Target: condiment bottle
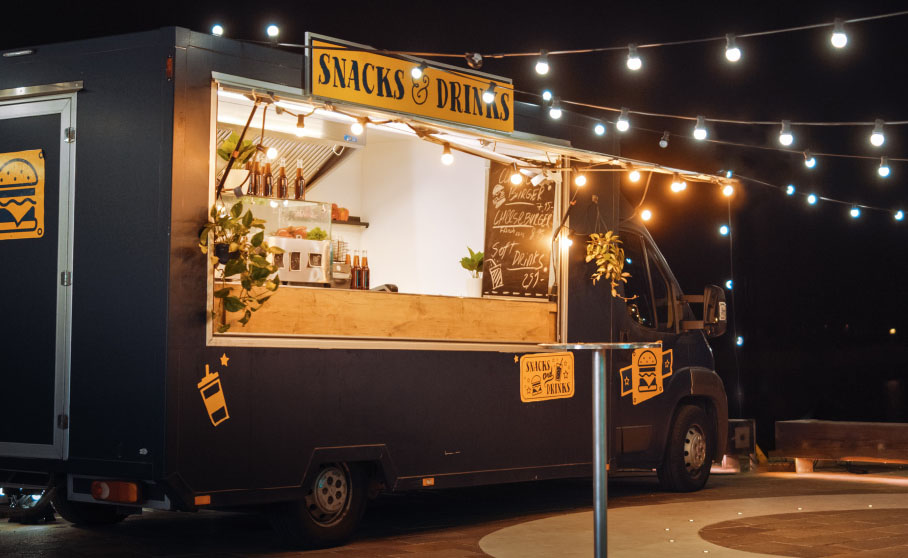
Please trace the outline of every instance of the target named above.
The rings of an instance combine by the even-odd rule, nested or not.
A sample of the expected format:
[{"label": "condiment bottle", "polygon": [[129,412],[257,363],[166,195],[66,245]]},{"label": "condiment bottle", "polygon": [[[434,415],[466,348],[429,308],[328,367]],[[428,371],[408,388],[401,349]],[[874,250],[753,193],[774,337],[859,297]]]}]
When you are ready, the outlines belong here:
[{"label": "condiment bottle", "polygon": [[363,251],[362,276],[362,284],[361,288],[364,290],[370,290],[370,270],[368,264],[368,260],[367,251],[365,250]]},{"label": "condiment bottle", "polygon": [[362,273],[362,269],[360,266],[360,259],[359,252],[357,249],[354,253],[353,264],[351,268],[351,278],[350,289],[361,289]]},{"label": "condiment bottle", "polygon": [[294,199],[299,200],[305,200],[305,190],[306,182],[303,175],[302,164],[302,160],[298,158],[297,165],[296,175],[294,183]]},{"label": "condiment bottle", "polygon": [[277,197],[281,199],[288,199],[288,181],[285,172],[285,160],[283,157],[280,162],[280,165],[278,173],[277,186]]},{"label": "condiment bottle", "polygon": [[247,191],[248,194],[254,196],[260,196],[262,191],[262,177],[261,168],[259,162],[255,160],[253,167],[250,187]]},{"label": "condiment bottle", "polygon": [[270,163],[265,163],[264,167],[263,180],[263,184],[262,195],[269,198],[273,196],[274,191],[273,184],[273,177]]}]

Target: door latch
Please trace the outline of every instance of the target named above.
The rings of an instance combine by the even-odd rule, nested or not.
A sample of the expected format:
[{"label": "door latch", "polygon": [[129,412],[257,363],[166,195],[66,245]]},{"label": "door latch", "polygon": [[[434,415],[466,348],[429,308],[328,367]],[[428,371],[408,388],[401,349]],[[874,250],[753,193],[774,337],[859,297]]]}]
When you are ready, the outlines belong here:
[{"label": "door latch", "polygon": [[57,425],[58,429],[64,430],[68,429],[69,423],[68,415],[64,414],[59,414],[57,417]]},{"label": "door latch", "polygon": [[64,131],[64,141],[67,143],[71,143],[75,142],[76,138],[76,129],[73,127],[67,127]]},{"label": "door latch", "polygon": [[61,286],[72,286],[72,273],[69,271],[62,271],[61,274]]}]

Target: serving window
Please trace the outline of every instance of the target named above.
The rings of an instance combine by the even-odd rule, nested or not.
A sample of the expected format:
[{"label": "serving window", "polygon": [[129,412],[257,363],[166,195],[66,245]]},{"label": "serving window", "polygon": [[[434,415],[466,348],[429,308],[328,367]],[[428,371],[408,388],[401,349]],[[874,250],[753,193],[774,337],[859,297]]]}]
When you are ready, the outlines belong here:
[{"label": "serving window", "polygon": [[[247,163],[236,165],[228,174],[219,203],[226,212],[238,201],[264,223],[264,242],[283,251],[267,257],[278,269],[279,287],[245,325],[234,323],[243,313],[230,312],[213,292],[225,288],[240,289],[221,265],[211,267],[212,330],[215,338],[251,334],[258,338],[273,336],[511,343],[556,342],[556,303],[549,300],[548,291],[557,278],[550,253],[557,198],[560,194],[560,174],[531,165],[532,157],[556,167],[553,156],[528,147],[491,150],[486,143],[468,135],[423,128],[413,123],[372,114],[319,110],[305,102],[270,98],[259,107],[244,138],[260,146]],[[226,166],[232,134],[240,134],[253,108],[252,95],[217,85],[216,120],[212,144],[214,167],[211,198]],[[470,254],[467,248],[486,253],[480,279],[461,265]],[[372,121],[360,135],[350,130],[357,117]],[[443,163],[444,143],[451,145],[452,164]],[[216,333],[219,325],[234,322],[226,333]],[[515,170],[521,175],[520,185],[509,180]]]}]

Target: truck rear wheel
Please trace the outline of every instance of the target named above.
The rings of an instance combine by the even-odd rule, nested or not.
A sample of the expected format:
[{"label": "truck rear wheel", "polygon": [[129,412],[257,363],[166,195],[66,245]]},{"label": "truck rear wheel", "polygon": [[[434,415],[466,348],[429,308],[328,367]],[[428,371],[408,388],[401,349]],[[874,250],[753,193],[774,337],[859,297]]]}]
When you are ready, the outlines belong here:
[{"label": "truck rear wheel", "polygon": [[677,409],[671,428],[662,465],[656,469],[663,489],[681,492],[689,492],[701,489],[707,482],[716,445],[715,427],[709,420],[703,409],[694,405],[683,405]]},{"label": "truck rear wheel", "polygon": [[368,492],[368,476],[366,466],[358,463],[328,463],[322,465],[310,483],[305,497],[301,500],[275,505],[269,510],[268,515],[272,525],[287,545],[295,547],[318,548],[340,545],[351,537],[365,509]]},{"label": "truck rear wheel", "polygon": [[52,502],[55,510],[67,521],[80,526],[97,526],[115,524],[126,518],[128,514],[123,514],[113,505],[71,501],[67,499],[65,486],[53,489]]}]

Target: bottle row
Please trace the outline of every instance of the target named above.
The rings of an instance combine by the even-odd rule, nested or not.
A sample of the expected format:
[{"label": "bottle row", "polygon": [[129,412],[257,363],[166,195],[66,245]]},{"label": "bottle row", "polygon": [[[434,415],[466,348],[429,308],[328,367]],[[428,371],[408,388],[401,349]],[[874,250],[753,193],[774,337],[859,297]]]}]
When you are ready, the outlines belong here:
[{"label": "bottle row", "polygon": [[281,159],[276,178],[272,172],[271,163],[261,163],[257,161],[246,163],[246,170],[250,171],[249,179],[246,188],[246,195],[253,196],[282,199],[305,200],[306,181],[302,170],[302,160],[297,161],[296,174],[292,181],[287,177],[285,167],[285,160]]},{"label": "bottle row", "polygon": [[[370,286],[370,271],[368,261],[367,251],[363,250],[362,261],[360,259],[360,255],[359,250],[355,250],[352,264],[350,268],[350,289],[369,290]],[[345,263],[350,265],[350,256],[348,253],[345,258]]]}]

